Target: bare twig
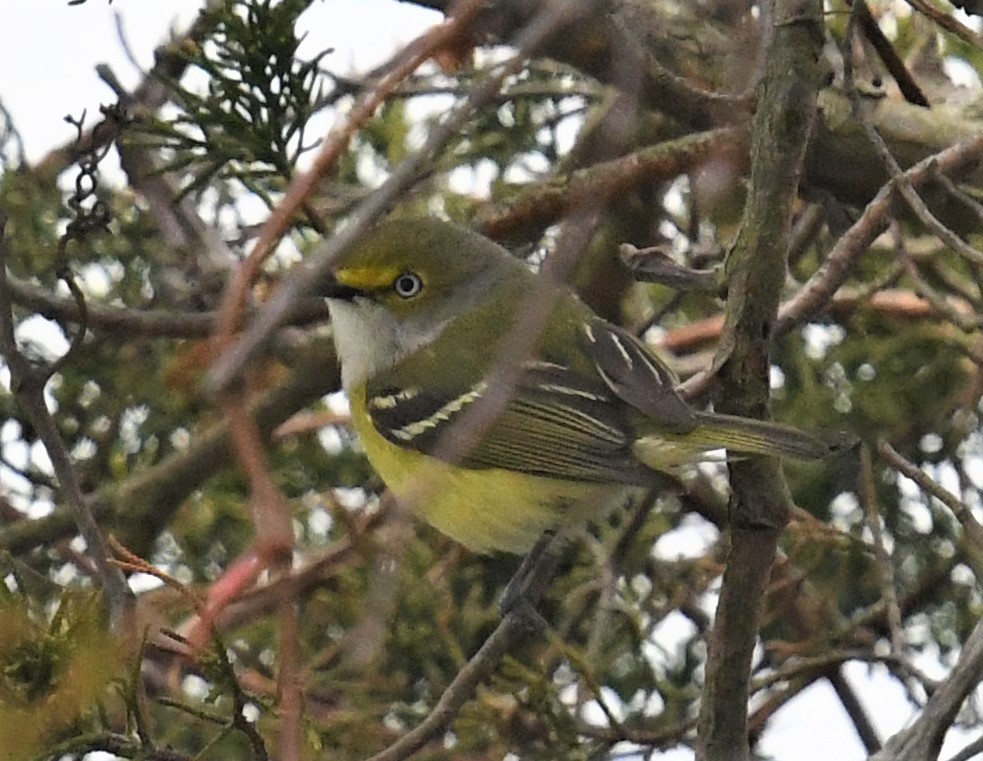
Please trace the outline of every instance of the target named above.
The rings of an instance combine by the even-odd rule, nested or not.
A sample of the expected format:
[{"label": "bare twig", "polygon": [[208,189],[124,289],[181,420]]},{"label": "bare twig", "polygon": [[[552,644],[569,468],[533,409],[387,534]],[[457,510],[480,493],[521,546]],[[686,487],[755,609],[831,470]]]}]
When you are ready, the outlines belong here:
[{"label": "bare twig", "polygon": [[901,628],[901,615],[895,590],[893,566],[887,549],[878,511],[872,459],[869,448],[863,444],[860,453],[860,471],[858,491],[867,524],[871,532],[874,555],[876,559],[881,590],[881,597],[886,606],[891,648],[892,653],[897,654],[902,653],[903,643],[903,636]]},{"label": "bare twig", "polygon": [[983,752],[983,737],[980,737],[968,744],[962,749],[946,761],[971,761],[971,759],[978,759]]},{"label": "bare twig", "polygon": [[899,257],[905,267],[906,273],[915,285],[918,292],[932,307],[939,314],[962,331],[970,332],[983,325],[983,319],[977,314],[958,309],[946,295],[938,293],[936,289],[926,281],[914,260],[907,252],[902,245],[898,245]]},{"label": "bare twig", "polygon": [[523,607],[516,607],[506,613],[496,628],[466,665],[460,669],[425,719],[416,727],[383,751],[371,757],[370,761],[400,761],[407,758],[443,733],[457,715],[464,703],[470,699],[478,685],[491,675],[501,660],[524,638],[536,630],[535,619],[530,619],[528,606],[535,605],[549,584],[559,559],[558,554],[547,551],[540,554],[529,571],[525,587]]},{"label": "bare twig", "polygon": [[864,706],[851,685],[847,681],[841,669],[837,669],[826,677],[833,688],[851,721],[867,752],[874,753],[882,747],[881,741]]},{"label": "bare twig", "polygon": [[18,348],[15,337],[11,298],[7,286],[7,265],[8,249],[5,236],[5,220],[0,217],[0,348],[10,369],[12,391],[30,418],[50,458],[63,498],[71,511],[75,522],[96,568],[108,609],[115,625],[123,631],[132,624],[132,615],[135,598],[119,568],[112,564],[106,540],[87,501],[58,427],[48,409],[44,394],[44,388],[51,375],[51,366],[34,366]]},{"label": "bare twig", "polygon": [[[888,226],[897,190],[895,182],[888,182],[867,206],[858,220],[841,236],[820,267],[803,286],[781,309],[774,328],[776,335],[782,335],[825,309],[831,298],[846,281],[855,262]],[[903,173],[909,186],[915,189],[935,177],[936,171],[951,175],[977,162],[983,154],[983,133],[959,143],[923,160]]]},{"label": "bare twig", "polygon": [[[87,301],[85,314],[89,331],[94,333],[105,332],[117,339],[130,337],[165,338],[206,338],[214,334],[217,317],[216,312],[182,312],[160,309],[143,309],[109,305],[102,305]],[[8,275],[7,287],[13,303],[59,322],[81,322],[82,314],[76,299],[57,296],[48,289]],[[295,304],[285,319],[285,324],[304,325],[327,319],[328,311],[322,300],[308,299]],[[251,309],[247,314],[247,318],[256,313]]]},{"label": "bare twig", "polygon": [[983,49],[983,36],[958,21],[946,10],[939,9],[927,0],[906,0],[910,5],[935,23],[943,29],[957,36],[964,41],[979,49]]},{"label": "bare twig", "polygon": [[[862,125],[872,146],[886,169],[899,194],[923,224],[946,244],[974,265],[983,265],[983,253],[964,240],[935,216],[918,193],[909,176],[902,169],[884,140],[871,121],[861,103],[861,96],[853,82],[852,48],[853,38],[849,28],[845,37],[846,50],[843,57],[844,63],[844,87],[850,99],[854,114]],[[867,7],[861,2],[856,2],[851,10],[850,27],[862,22],[863,12]]]},{"label": "bare twig", "polygon": [[956,198],[973,212],[980,220],[983,224],[983,203],[982,203],[952,181],[949,177],[942,173],[937,173],[933,179],[937,182],[951,195]]},{"label": "bare twig", "polygon": [[932,479],[922,470],[902,456],[887,442],[882,441],[878,443],[878,453],[894,468],[913,481],[921,488],[944,504],[952,512],[963,528],[964,540],[963,544],[969,561],[978,579],[983,579],[983,525],[976,519],[968,505]]},{"label": "bare twig", "polygon": [[929,698],[923,710],[908,727],[894,735],[879,752],[870,757],[870,761],[920,761],[937,758],[944,737],[964,700],[977,686],[983,670],[983,619],[977,624],[961,649],[958,659],[947,678],[943,680]]}]

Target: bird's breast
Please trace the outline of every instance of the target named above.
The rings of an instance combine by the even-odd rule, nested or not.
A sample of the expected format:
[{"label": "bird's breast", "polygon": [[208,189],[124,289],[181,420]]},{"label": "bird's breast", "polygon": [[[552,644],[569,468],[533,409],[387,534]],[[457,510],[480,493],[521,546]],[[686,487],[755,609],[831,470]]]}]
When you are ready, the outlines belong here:
[{"label": "bird's breast", "polygon": [[519,554],[526,553],[545,530],[580,524],[593,514],[600,516],[626,489],[618,485],[584,483],[543,477],[497,468],[469,468],[449,463],[397,445],[383,437],[374,427],[366,410],[363,392],[353,392],[351,400],[353,422],[370,463],[402,503],[435,528],[476,552],[504,551]]}]

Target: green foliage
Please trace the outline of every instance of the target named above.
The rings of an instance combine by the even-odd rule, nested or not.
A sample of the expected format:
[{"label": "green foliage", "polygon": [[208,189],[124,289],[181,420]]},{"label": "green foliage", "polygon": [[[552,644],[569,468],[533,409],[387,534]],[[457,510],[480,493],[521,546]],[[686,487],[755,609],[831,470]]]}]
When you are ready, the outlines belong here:
[{"label": "green foliage", "polygon": [[49,182],[30,173],[22,173],[6,170],[0,176],[0,201],[7,219],[7,231],[10,241],[10,253],[8,257],[8,265],[14,273],[43,278],[49,286],[52,282],[52,264],[58,238],[56,230],[58,222],[66,217],[67,209],[63,206],[62,193]]},{"label": "green foliage", "polygon": [[32,585],[45,584],[44,580],[29,580],[34,571],[13,567],[7,562],[9,576],[14,589],[0,583],[0,757],[6,761],[21,761],[37,756],[54,741],[85,729],[88,715],[97,709],[112,681],[119,676],[122,666],[118,644],[108,633],[100,600],[95,594],[65,589],[50,612],[39,609]]},{"label": "green foliage", "polygon": [[234,180],[272,205],[272,192],[282,187],[282,181],[292,175],[298,158],[314,146],[307,136],[308,121],[323,105],[321,62],[331,51],[325,50],[305,62],[296,55],[302,40],[296,35],[296,22],[311,0],[238,0],[206,11],[203,20],[215,28],[206,44],[182,47],[179,54],[206,77],[206,91],[202,94],[172,81],[180,96],[181,113],[168,120],[151,119],[141,128],[154,139],[152,143],[172,156],[163,169],[174,172],[188,171],[191,177],[182,193],[199,192],[215,179]]}]

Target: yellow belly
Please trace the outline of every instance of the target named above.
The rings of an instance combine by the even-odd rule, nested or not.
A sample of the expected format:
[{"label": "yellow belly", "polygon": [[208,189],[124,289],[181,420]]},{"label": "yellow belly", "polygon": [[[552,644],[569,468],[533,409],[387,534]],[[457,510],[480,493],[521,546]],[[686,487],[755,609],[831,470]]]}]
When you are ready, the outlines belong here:
[{"label": "yellow belly", "polygon": [[374,429],[366,412],[363,391],[350,394],[353,423],[370,463],[400,501],[424,520],[477,553],[500,550],[516,553],[527,552],[544,530],[578,523],[594,512],[608,507],[613,499],[625,491],[625,487],[558,480],[494,468],[474,469],[459,467],[392,444]]}]

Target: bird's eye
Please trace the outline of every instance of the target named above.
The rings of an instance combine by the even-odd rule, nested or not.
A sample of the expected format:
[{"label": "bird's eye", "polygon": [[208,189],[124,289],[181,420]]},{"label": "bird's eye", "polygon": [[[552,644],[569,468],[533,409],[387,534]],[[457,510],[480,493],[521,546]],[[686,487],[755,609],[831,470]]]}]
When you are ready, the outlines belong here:
[{"label": "bird's eye", "polygon": [[423,282],[419,275],[412,272],[408,272],[401,275],[396,278],[393,283],[393,289],[397,295],[405,299],[411,298],[419,293],[423,287]]}]

